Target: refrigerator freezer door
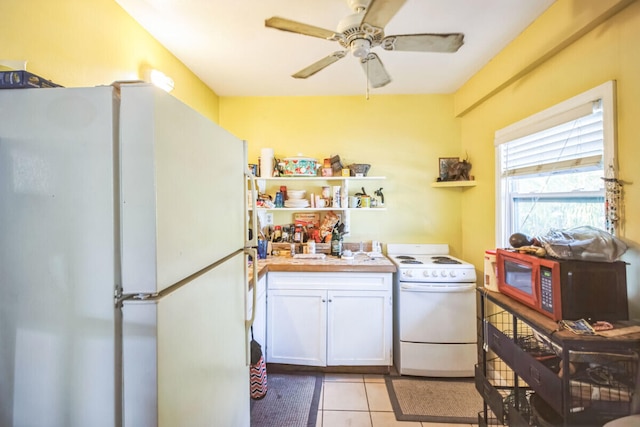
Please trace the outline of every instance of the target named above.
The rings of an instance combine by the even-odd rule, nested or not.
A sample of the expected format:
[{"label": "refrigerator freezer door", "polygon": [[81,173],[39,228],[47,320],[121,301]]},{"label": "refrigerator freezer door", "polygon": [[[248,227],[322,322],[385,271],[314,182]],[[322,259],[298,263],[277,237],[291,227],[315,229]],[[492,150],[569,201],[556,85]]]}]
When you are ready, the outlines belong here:
[{"label": "refrigerator freezer door", "polygon": [[46,426],[57,427],[114,426],[116,409],[114,383],[114,285],[115,281],[114,174],[114,100],[112,87],[63,89],[21,89],[0,91],[0,253],[0,425],[5,426]]},{"label": "refrigerator freezer door", "polygon": [[242,141],[191,109],[169,94],[148,85],[131,85],[122,87],[120,117],[121,131],[121,213],[122,235],[122,269],[124,293],[152,293],[161,290],[243,247],[246,221],[245,200],[244,150]]},{"label": "refrigerator freezer door", "polygon": [[[238,271],[243,269],[245,261],[244,252],[238,254],[158,300],[157,304],[126,302],[124,306],[124,331],[125,425],[168,427],[182,425],[205,426],[249,426],[249,368],[246,364],[245,317],[244,304],[246,290]],[[152,385],[151,378],[157,364],[157,407],[155,403],[155,390],[152,386],[144,388],[139,384]],[[157,310],[157,328],[152,328],[149,320],[154,318],[154,310]],[[157,425],[155,418],[158,413]]]}]

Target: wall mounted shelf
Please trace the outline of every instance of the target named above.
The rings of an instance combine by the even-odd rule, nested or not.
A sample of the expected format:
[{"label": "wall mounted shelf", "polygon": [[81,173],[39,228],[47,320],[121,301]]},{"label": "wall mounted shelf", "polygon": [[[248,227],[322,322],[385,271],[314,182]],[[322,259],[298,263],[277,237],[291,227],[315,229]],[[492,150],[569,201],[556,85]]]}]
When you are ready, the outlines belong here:
[{"label": "wall mounted shelf", "polygon": [[453,181],[433,182],[430,186],[436,188],[459,187],[471,187],[476,186],[476,181],[474,180],[469,180],[467,181]]}]

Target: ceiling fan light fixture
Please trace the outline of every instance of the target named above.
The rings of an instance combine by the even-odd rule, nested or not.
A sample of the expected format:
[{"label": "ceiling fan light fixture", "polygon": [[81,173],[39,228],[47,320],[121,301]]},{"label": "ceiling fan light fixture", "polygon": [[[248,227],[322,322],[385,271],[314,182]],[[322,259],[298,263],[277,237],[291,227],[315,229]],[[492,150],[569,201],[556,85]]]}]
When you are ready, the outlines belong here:
[{"label": "ceiling fan light fixture", "polygon": [[363,58],[367,56],[369,52],[371,45],[370,41],[366,39],[356,39],[352,41],[351,40],[350,49],[354,56],[359,58]]}]

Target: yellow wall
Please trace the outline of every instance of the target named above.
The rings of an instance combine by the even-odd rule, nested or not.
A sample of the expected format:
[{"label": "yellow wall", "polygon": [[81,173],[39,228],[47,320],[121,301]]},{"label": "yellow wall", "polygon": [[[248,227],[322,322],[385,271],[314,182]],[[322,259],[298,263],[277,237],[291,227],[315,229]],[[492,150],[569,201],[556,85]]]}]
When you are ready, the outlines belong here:
[{"label": "yellow wall", "polygon": [[[617,80],[617,116],[619,176],[624,182],[625,220],[621,236],[631,247],[624,259],[631,262],[627,269],[629,280],[629,293],[632,315],[640,318],[640,259],[638,255],[638,243],[640,239],[640,222],[636,213],[640,211],[640,188],[636,183],[640,175],[637,163],[640,133],[640,48],[640,2],[633,3],[556,54],[548,58],[520,78],[492,94],[483,102],[466,112],[461,120],[462,147],[475,159],[474,170],[479,186],[463,194],[462,211],[463,255],[477,266],[482,264],[482,251],[495,245],[495,180],[493,139],[495,131],[609,80]],[[560,28],[572,26],[577,6],[574,1],[560,1],[546,12],[545,23]],[[472,80],[455,95],[467,102],[470,91],[479,99],[483,92],[491,92],[501,81],[482,75],[483,83]],[[536,34],[530,34],[528,40],[534,46],[520,45],[520,51],[537,49],[536,40],[548,41],[545,37],[554,30],[539,24]],[[503,51],[497,61],[509,63],[510,56]],[[580,5],[595,4],[591,0]]]},{"label": "yellow wall", "polygon": [[202,83],[197,77],[144,30],[113,0],[46,0],[6,1],[2,0],[0,7],[0,60],[27,60],[27,70],[66,87],[107,85],[117,80],[143,79],[145,65],[157,68],[173,78],[175,82],[173,95],[214,121],[218,121],[219,100],[216,94]]},{"label": "yellow wall", "polygon": [[[380,212],[351,212],[352,234],[346,241],[377,240],[382,242],[411,243],[426,242],[449,243],[455,253],[461,254],[460,207],[460,189],[434,189],[429,185],[438,177],[438,157],[457,157],[465,154],[460,152],[460,121],[453,116],[453,95],[371,96],[368,102],[364,95],[348,97],[222,97],[220,104],[220,124],[236,135],[250,142],[249,161],[256,162],[262,147],[273,148],[278,158],[302,155],[322,159],[338,153],[345,165],[353,163],[371,163],[370,176],[385,176],[387,180],[378,182],[363,181],[350,184],[352,195],[364,184],[367,194],[382,186],[387,210]],[[291,215],[277,217],[284,223],[292,222]]]}]

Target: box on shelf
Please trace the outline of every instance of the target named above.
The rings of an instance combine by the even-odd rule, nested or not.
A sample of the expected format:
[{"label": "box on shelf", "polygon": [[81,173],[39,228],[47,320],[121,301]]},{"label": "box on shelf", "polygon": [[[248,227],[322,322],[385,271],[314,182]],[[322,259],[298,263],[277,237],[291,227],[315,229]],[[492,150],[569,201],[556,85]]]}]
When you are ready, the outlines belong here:
[{"label": "box on shelf", "polygon": [[4,89],[9,88],[44,88],[63,87],[32,73],[22,70],[14,70],[12,71],[0,71],[0,88]]},{"label": "box on shelf", "polygon": [[295,225],[300,225],[304,226],[313,225],[317,229],[320,225],[320,219],[318,213],[294,213],[294,221]]}]

